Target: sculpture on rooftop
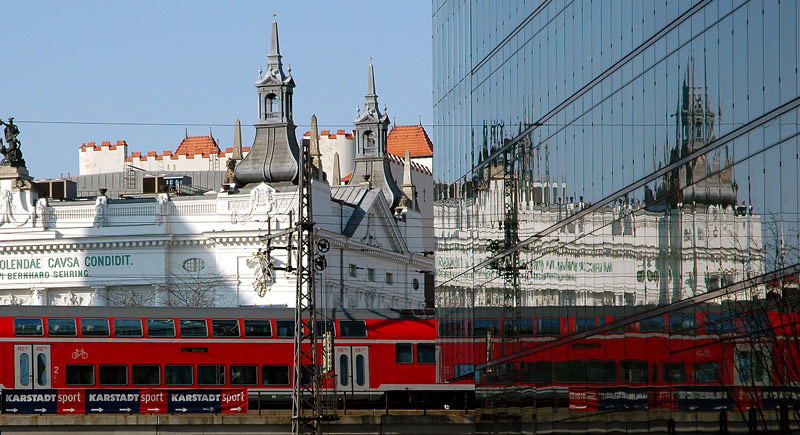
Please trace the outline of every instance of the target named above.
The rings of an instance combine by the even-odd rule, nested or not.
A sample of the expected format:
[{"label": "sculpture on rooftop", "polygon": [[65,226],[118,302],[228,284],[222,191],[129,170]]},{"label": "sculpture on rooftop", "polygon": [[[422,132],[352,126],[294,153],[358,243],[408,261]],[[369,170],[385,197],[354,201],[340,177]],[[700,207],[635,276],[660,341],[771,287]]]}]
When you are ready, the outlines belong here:
[{"label": "sculpture on rooftop", "polygon": [[20,141],[16,138],[19,134],[18,126],[13,123],[13,117],[9,117],[7,122],[5,122],[0,119],[0,125],[5,125],[5,136],[6,144],[4,145],[0,139],[0,153],[2,153],[4,157],[0,164],[0,166],[25,167],[25,164],[20,147]]}]

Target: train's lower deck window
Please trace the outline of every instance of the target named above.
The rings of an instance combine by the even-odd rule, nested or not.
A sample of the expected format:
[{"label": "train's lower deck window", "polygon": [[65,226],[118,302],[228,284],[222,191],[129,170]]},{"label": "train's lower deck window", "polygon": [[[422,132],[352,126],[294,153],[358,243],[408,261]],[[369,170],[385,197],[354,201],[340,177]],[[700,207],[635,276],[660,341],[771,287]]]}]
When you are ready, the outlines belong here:
[{"label": "train's lower deck window", "polygon": [[289,385],[290,380],[289,367],[288,365],[262,365],[262,385]]},{"label": "train's lower deck window", "polygon": [[99,385],[127,385],[127,366],[123,365],[100,365],[98,368]]},{"label": "train's lower deck window", "polygon": [[197,381],[198,385],[222,385],[226,384],[225,377],[226,370],[224,365],[197,365]]},{"label": "train's lower deck window", "polygon": [[164,365],[164,376],[165,384],[174,386],[185,385],[193,385],[193,367],[190,365]]},{"label": "train's lower deck window", "polygon": [[131,373],[132,385],[160,385],[160,366],[156,365],[132,365]]},{"label": "train's lower deck window", "polygon": [[257,366],[253,365],[230,365],[230,381],[231,385],[257,385],[258,383]]},{"label": "train's lower deck window", "polygon": [[94,366],[90,365],[71,365],[67,364],[65,368],[65,378],[66,384],[71,386],[88,385],[94,385],[95,381]]}]

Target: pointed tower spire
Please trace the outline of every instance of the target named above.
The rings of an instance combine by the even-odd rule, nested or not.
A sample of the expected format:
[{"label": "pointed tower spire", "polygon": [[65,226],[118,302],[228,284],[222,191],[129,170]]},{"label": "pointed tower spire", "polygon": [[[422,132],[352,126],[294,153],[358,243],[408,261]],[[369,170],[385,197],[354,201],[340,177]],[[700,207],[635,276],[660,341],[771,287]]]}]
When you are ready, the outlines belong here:
[{"label": "pointed tower spire", "polygon": [[332,185],[337,186],[341,184],[341,176],[339,156],[338,152],[335,152],[333,159],[333,166]]},{"label": "pointed tower spire", "polygon": [[239,119],[236,119],[234,133],[233,148],[232,159],[237,160],[242,160],[243,156],[242,144],[241,137],[241,124]]},{"label": "pointed tower spire", "polygon": [[368,67],[367,89],[364,108],[354,121],[355,128],[356,150],[354,162],[354,172],[350,183],[358,183],[362,180],[368,180],[372,186],[381,189],[387,201],[394,208],[402,198],[402,191],[393,177],[387,151],[388,129],[390,122],[388,115],[380,112],[375,87],[374,69],[371,62]]},{"label": "pointed tower spire", "polygon": [[402,190],[404,195],[404,199],[408,199],[407,208],[417,210],[416,188],[412,181],[411,166],[410,151],[406,150],[404,162],[404,166]]},{"label": "pointed tower spire", "polygon": [[319,135],[316,115],[312,114],[311,122],[310,143],[310,148],[309,153],[311,157],[316,179],[321,180],[323,179],[323,175],[320,150],[319,145]]},{"label": "pointed tower spire", "polygon": [[236,167],[236,178],[244,183],[295,181],[298,173],[299,148],[297,144],[293,119],[293,89],[295,85],[293,78],[283,71],[279,49],[277,23],[272,21],[272,36],[267,72],[256,81],[259,115],[256,124],[256,136],[248,154]]}]

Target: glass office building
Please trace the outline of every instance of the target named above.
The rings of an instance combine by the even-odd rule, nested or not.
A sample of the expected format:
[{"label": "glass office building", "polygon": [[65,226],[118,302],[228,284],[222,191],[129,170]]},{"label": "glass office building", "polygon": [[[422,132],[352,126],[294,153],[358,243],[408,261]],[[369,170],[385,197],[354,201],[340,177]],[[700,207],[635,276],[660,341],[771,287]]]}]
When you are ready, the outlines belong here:
[{"label": "glass office building", "polygon": [[[549,409],[549,426],[579,424],[616,428],[608,413],[631,412],[630,421],[657,421],[666,432],[673,423],[699,429],[702,421],[784,428],[800,415],[800,347],[795,339],[798,331],[800,251],[800,73],[800,5],[795,1],[746,0],[464,0],[433,0],[433,87],[436,196],[435,215],[440,378],[449,382],[475,382],[478,401],[486,412],[511,407]],[[516,423],[544,421],[525,411]]]}]

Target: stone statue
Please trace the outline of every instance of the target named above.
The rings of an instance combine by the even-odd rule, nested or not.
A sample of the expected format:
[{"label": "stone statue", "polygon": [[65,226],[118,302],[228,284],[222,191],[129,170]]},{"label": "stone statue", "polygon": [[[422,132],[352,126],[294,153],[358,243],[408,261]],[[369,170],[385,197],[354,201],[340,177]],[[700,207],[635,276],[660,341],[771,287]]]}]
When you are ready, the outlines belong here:
[{"label": "stone statue", "polygon": [[226,174],[223,183],[233,185],[237,184],[237,180],[235,176],[235,169],[237,161],[233,159],[228,159],[226,163]]},{"label": "stone statue", "polygon": [[25,167],[25,163],[22,157],[22,153],[20,147],[20,141],[16,138],[19,134],[18,126],[13,123],[13,117],[9,117],[7,123],[0,119],[0,125],[5,125],[5,135],[6,145],[2,145],[0,140],[0,153],[4,154],[4,158],[0,164],[2,166]]}]

